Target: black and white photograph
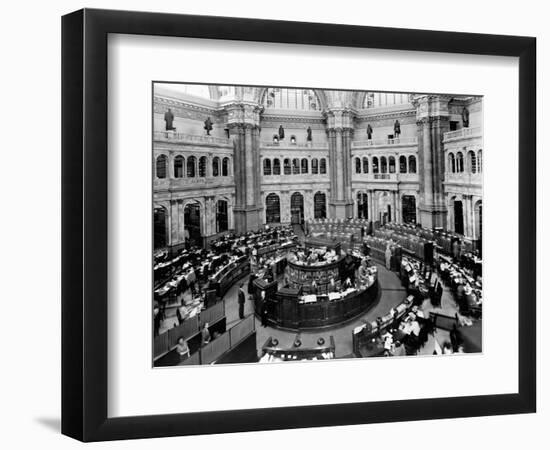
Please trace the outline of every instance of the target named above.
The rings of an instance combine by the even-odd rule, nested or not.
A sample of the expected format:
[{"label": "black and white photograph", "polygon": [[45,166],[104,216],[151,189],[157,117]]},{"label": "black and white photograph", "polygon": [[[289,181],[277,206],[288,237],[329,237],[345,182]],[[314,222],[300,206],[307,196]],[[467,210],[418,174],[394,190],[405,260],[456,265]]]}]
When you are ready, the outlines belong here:
[{"label": "black and white photograph", "polygon": [[187,83],[183,80],[152,82],[152,167],[153,279],[151,332],[154,367],[256,363],[307,362],[376,357],[454,357],[464,353],[482,353],[483,287],[483,96],[472,93],[424,93],[344,90],[308,87],[227,85]]}]

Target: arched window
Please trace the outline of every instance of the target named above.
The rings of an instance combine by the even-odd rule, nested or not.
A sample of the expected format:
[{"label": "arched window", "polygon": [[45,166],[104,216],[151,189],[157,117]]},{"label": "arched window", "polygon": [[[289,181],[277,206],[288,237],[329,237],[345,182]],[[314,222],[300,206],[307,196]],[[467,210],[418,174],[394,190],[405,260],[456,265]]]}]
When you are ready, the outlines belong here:
[{"label": "arched window", "polygon": [[230,161],[228,157],[224,157],[223,159],[222,166],[222,176],[228,176],[229,174],[229,163]]},{"label": "arched window", "polygon": [[407,171],[407,160],[406,156],[402,155],[399,158],[399,173],[406,173]]},{"label": "arched window", "polygon": [[477,153],[477,160],[478,172],[481,173],[482,171],[482,150],[479,150]]},{"label": "arched window", "polygon": [[304,157],[301,161],[301,173],[306,174],[308,173],[308,160],[305,158]]},{"label": "arched window", "polygon": [[276,159],[273,160],[273,175],[280,175],[281,173],[280,160],[276,158]]},{"label": "arched window", "polygon": [[189,156],[187,160],[187,178],[191,178],[196,176],[196,160],[195,156]]},{"label": "arched window", "polygon": [[325,193],[320,192],[316,192],[314,196],[314,218],[317,219],[322,219],[326,218],[326,197]]},{"label": "arched window", "polygon": [[302,224],[304,217],[304,200],[303,195],[299,192],[294,192],[291,196],[290,208],[291,218],[291,224],[298,223]]},{"label": "arched window", "polygon": [[365,173],[365,174],[369,172],[369,164],[368,159],[367,157],[363,157],[362,162],[363,169],[363,173]]},{"label": "arched window", "polygon": [[283,109],[321,111],[320,103],[316,94],[312,90],[304,89],[271,88],[268,88],[265,93],[263,103],[266,108]]},{"label": "arched window", "polygon": [[278,195],[271,193],[266,198],[266,223],[280,223],[280,200]]},{"label": "arched window", "polygon": [[449,161],[449,166],[448,171],[451,173],[455,173],[456,171],[456,164],[455,157],[453,153],[449,153],[448,159]]},{"label": "arched window", "polygon": [[199,177],[206,177],[207,159],[205,156],[203,156],[199,158]]},{"label": "arched window", "polygon": [[167,243],[167,216],[165,208],[161,207],[154,207],[154,249],[166,247]]},{"label": "arched window", "polygon": [[475,238],[481,241],[482,239],[482,201],[480,200],[475,203],[474,208],[474,224]]},{"label": "arched window", "polygon": [[318,161],[315,157],[311,162],[311,173],[314,174],[318,174],[319,170],[318,163]]},{"label": "arched window", "polygon": [[220,161],[218,157],[214,157],[213,159],[212,166],[212,174],[215,178],[216,177],[220,175]]},{"label": "arched window", "polygon": [[279,142],[279,136],[276,134],[274,134],[272,139],[274,144],[278,144]]},{"label": "arched window", "polygon": [[385,174],[386,172],[387,174],[387,160],[384,156],[380,158],[381,173]]},{"label": "arched window", "polygon": [[396,168],[395,159],[393,156],[390,156],[389,159],[389,173],[394,173],[396,172]]},{"label": "arched window", "polygon": [[476,154],[472,151],[469,151],[468,153],[468,157],[470,164],[470,169],[473,174],[477,173],[477,158]]},{"label": "arched window", "polygon": [[376,156],[372,158],[372,170],[375,174],[379,173],[378,156],[377,158]]},{"label": "arched window", "polygon": [[167,174],[167,159],[166,155],[159,155],[156,160],[156,172],[157,178],[162,179],[166,178]]},{"label": "arched window", "polygon": [[386,106],[404,104],[410,103],[411,94],[403,93],[370,92],[367,92],[364,101],[363,108],[373,108],[382,106]]},{"label": "arched window", "polygon": [[368,196],[366,193],[362,192],[358,192],[357,195],[357,217],[361,219],[362,218],[367,219],[368,217]]},{"label": "arched window", "polygon": [[417,219],[416,216],[416,198],[411,195],[403,195],[402,200],[402,220],[404,223],[408,223],[415,224]]},{"label": "arched window", "polygon": [[292,160],[292,171],[293,175],[300,174],[300,160],[296,158]]},{"label": "arched window", "polygon": [[355,172],[356,174],[360,174],[361,172],[361,159],[357,157],[355,159]]},{"label": "arched window", "polygon": [[409,173],[413,173],[413,174],[417,172],[416,161],[416,157],[412,155],[410,155],[408,160],[409,168]]},{"label": "arched window", "polygon": [[319,170],[320,174],[326,174],[327,172],[326,163],[326,159],[324,158],[323,157],[320,161],[320,166]]},{"label": "arched window", "polygon": [[209,99],[211,98],[209,86],[204,84],[179,84],[178,87],[178,91],[182,92],[186,94],[198,97]]},{"label": "arched window", "polygon": [[291,174],[291,170],[290,159],[286,158],[285,160],[284,158],[284,175],[289,175]]},{"label": "arched window", "polygon": [[458,152],[456,156],[456,168],[458,173],[463,173],[464,171],[464,157],[462,152]]},{"label": "arched window", "polygon": [[184,175],[184,169],[185,161],[183,157],[184,156],[178,155],[174,158],[174,177],[177,178],[182,178]]},{"label": "arched window", "polygon": [[296,136],[292,135],[291,135],[290,139],[290,143],[293,145],[297,144],[296,143]]},{"label": "arched window", "polygon": [[271,160],[269,159],[264,159],[263,162],[263,175],[266,176],[271,175]]}]

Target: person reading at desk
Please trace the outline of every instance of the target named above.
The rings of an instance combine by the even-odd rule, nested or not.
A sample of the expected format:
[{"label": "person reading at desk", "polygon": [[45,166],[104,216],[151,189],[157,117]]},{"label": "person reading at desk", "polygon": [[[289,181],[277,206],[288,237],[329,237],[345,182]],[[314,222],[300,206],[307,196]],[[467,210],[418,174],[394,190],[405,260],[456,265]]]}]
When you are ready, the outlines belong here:
[{"label": "person reading at desk", "polygon": [[337,287],[336,285],[333,277],[331,277],[330,280],[329,285],[328,283],[327,289],[328,293],[332,293],[337,291]]},{"label": "person reading at desk", "polygon": [[350,277],[347,277],[342,286],[343,290],[346,290],[352,287],[352,283]]},{"label": "person reading at desk", "polygon": [[316,295],[318,290],[316,280],[313,280],[312,284],[311,285],[311,294],[315,294]]}]

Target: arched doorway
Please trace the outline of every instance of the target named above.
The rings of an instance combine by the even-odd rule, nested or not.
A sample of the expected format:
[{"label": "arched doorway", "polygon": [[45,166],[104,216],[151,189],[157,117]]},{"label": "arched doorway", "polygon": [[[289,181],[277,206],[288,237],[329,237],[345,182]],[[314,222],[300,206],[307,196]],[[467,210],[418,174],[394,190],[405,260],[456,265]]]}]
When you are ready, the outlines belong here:
[{"label": "arched doorway", "polygon": [[368,196],[366,193],[362,192],[358,192],[357,195],[357,217],[361,219],[368,219]]},{"label": "arched doorway", "polygon": [[478,242],[477,248],[481,256],[482,250],[482,202],[481,200],[476,203],[474,207],[475,233],[476,238]]},{"label": "arched doorway", "polygon": [[455,232],[460,234],[464,234],[464,230],[463,209],[463,204],[461,200],[455,200],[454,203],[454,230]]},{"label": "arched doorway", "polygon": [[218,200],[216,207],[216,229],[217,233],[224,232],[228,230],[228,202],[225,200]]},{"label": "arched doorway", "polygon": [[325,193],[320,192],[316,192],[314,196],[314,218],[317,219],[322,219],[326,218],[326,197]]},{"label": "arched doorway", "polygon": [[266,223],[280,223],[280,199],[278,195],[271,193],[266,198]]},{"label": "arched doorway", "polygon": [[167,245],[167,216],[165,208],[161,207],[154,207],[154,249],[162,248]]},{"label": "arched doorway", "polygon": [[189,203],[185,206],[184,211],[184,236],[187,245],[196,246],[202,247],[201,222],[201,211],[200,204],[197,202],[193,203]]},{"label": "arched doorway", "polygon": [[304,202],[303,195],[298,192],[294,192],[291,197],[291,224],[302,224],[304,217]]},{"label": "arched doorway", "polygon": [[403,195],[402,200],[402,219],[404,223],[416,224],[416,217],[416,198],[412,195]]}]

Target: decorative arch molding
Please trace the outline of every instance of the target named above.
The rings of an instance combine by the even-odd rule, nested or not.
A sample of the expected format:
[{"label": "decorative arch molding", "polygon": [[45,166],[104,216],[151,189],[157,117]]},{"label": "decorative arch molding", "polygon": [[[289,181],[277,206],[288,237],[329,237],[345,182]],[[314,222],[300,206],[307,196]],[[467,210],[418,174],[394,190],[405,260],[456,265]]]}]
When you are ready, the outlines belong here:
[{"label": "decorative arch molding", "polygon": [[[267,91],[271,86],[268,87],[254,88],[253,96],[254,102],[258,103],[259,105],[263,105],[264,98]],[[319,100],[320,108],[321,111],[325,110],[328,106],[327,98],[324,91],[316,89],[311,89]],[[295,89],[294,87],[289,89]]]}]

